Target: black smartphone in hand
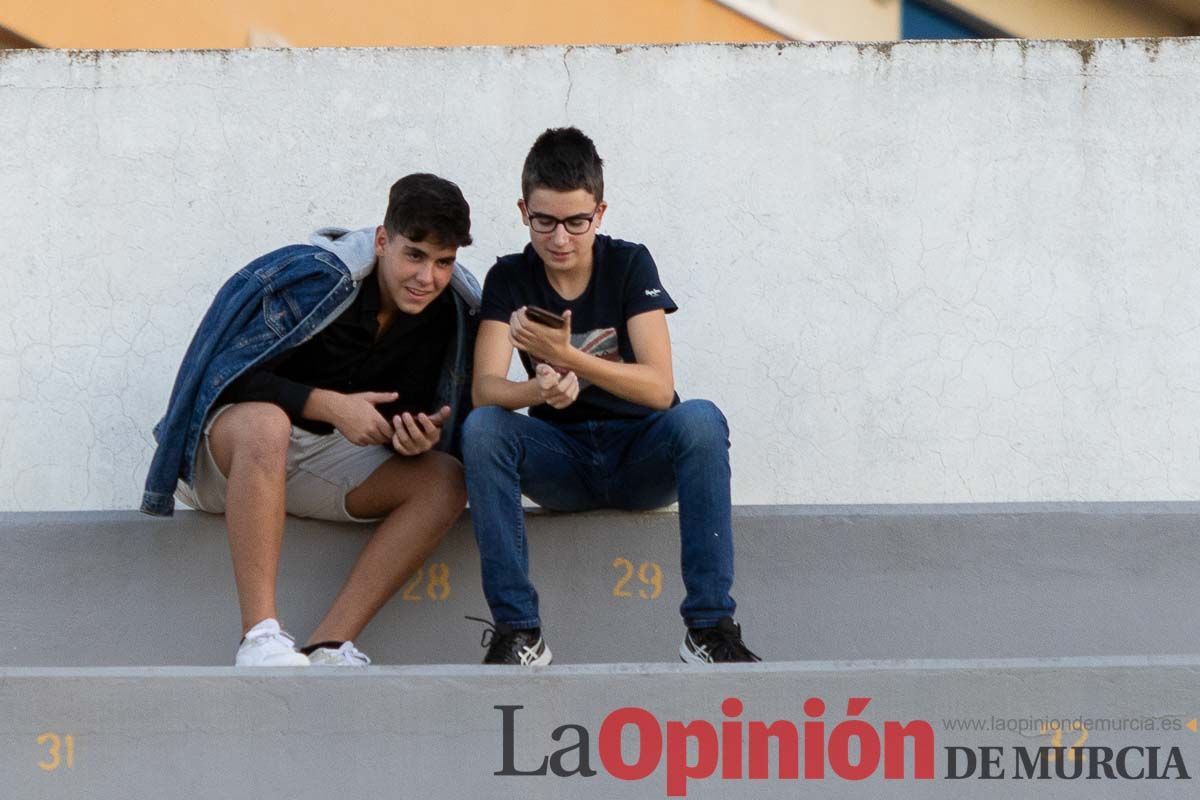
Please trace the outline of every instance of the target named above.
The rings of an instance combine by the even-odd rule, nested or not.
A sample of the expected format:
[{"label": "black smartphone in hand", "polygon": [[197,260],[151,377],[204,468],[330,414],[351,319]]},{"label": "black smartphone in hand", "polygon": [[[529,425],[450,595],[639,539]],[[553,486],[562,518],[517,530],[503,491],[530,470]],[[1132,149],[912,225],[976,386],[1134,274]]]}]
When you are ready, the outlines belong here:
[{"label": "black smartphone in hand", "polygon": [[530,305],[525,307],[526,315],[529,319],[539,324],[556,329],[560,329],[565,326],[566,322],[564,317],[539,307]]}]

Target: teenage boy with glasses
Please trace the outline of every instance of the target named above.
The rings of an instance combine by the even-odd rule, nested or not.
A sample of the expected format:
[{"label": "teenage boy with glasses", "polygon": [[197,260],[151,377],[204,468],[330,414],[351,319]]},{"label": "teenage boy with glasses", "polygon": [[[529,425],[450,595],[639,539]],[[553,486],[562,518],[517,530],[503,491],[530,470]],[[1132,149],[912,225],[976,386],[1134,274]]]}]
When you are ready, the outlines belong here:
[{"label": "teenage boy with glasses", "polygon": [[[687,627],[678,655],[686,662],[700,663],[759,660],[745,645],[733,618],[733,555],[727,423],[717,407],[704,399],[681,402],[675,391],[666,314],[677,310],[646,247],[596,233],[605,213],[602,163],[591,140],[576,128],[548,129],[535,142],[524,163],[519,211],[530,230],[530,243],[523,252],[498,259],[485,279],[472,394],[476,408],[465,422],[463,450],[472,520],[481,555],[483,587],[495,624],[484,663],[549,665],[552,655],[542,636],[537,593],[531,581],[521,493],[552,511],[580,511],[603,507],[645,511],[679,501],[683,578],[687,594],[680,609]],[[530,379],[510,382],[507,377],[514,346]],[[514,412],[529,407],[528,417]]]}]

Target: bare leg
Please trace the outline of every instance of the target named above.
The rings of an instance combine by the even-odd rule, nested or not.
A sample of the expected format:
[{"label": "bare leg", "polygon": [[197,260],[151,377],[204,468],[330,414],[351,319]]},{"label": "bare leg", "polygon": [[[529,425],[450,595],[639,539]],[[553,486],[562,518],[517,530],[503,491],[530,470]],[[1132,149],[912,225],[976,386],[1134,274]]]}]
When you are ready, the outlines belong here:
[{"label": "bare leg", "polygon": [[430,451],[416,457],[395,457],[382,465],[363,483],[346,496],[346,508],[355,517],[377,517],[386,515],[365,546],[326,616],[308,639],[309,643],[354,640],[378,611],[403,585],[436,547],[466,506],[466,494],[462,466],[457,460],[443,453]]},{"label": "bare leg", "polygon": [[263,619],[278,616],[276,605],[276,581],[285,520],[286,461],[291,425],[286,413],[274,404],[252,402],[236,404],[218,418],[211,431],[209,442],[214,461],[227,479],[225,518],[241,611],[243,634]]}]

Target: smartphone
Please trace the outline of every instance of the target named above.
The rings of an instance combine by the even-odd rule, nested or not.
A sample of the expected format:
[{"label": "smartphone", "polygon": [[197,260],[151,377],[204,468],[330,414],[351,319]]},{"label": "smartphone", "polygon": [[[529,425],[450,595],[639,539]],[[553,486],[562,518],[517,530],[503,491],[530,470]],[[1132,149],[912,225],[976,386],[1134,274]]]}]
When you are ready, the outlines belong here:
[{"label": "smartphone", "polygon": [[527,317],[534,322],[556,329],[560,329],[564,327],[566,323],[565,318],[559,315],[542,308],[530,305],[525,308]]}]

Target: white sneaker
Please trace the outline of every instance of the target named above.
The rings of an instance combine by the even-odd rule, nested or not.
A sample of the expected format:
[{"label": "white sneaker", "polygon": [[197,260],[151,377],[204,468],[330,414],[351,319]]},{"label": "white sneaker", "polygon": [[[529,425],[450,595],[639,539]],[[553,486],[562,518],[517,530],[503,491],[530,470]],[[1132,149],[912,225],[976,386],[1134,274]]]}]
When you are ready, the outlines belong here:
[{"label": "white sneaker", "polygon": [[294,639],[280,628],[278,621],[272,617],[260,622],[247,632],[239,647],[235,661],[235,666],[270,667],[306,666],[310,664],[309,658],[294,649]]},{"label": "white sneaker", "polygon": [[358,650],[351,641],[346,641],[337,649],[326,647],[318,648],[309,655],[309,662],[315,666],[341,666],[364,667],[370,665],[371,659],[365,654]]}]

